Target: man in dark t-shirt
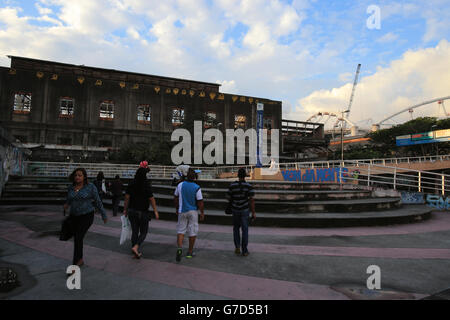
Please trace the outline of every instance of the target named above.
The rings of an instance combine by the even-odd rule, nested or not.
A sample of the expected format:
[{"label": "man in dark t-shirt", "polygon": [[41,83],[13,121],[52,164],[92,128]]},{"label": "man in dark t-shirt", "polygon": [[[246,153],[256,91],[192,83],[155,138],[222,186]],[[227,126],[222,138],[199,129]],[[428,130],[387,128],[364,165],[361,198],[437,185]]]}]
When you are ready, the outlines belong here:
[{"label": "man in dark t-shirt", "polygon": [[123,189],[123,185],[120,179],[120,175],[116,175],[114,180],[110,184],[110,190],[112,195],[113,215],[113,216],[117,216],[117,213],[119,209],[119,205],[122,195]]}]

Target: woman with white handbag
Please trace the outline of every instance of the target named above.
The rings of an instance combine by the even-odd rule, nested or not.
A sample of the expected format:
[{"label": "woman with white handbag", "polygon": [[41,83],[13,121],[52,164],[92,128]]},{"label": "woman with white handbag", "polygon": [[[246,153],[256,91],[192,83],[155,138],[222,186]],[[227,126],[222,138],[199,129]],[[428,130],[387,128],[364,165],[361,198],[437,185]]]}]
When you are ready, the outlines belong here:
[{"label": "woman with white handbag", "polygon": [[131,239],[132,247],[132,252],[135,258],[141,258],[142,254],[139,249],[144,241],[148,232],[149,222],[151,219],[148,209],[151,203],[156,219],[159,219],[159,214],[157,210],[155,198],[154,199],[151,187],[147,179],[146,175],[149,171],[148,165],[146,162],[141,164],[140,168],[136,172],[134,181],[129,184],[126,191],[124,205],[124,216],[128,217],[131,225],[132,233]]}]

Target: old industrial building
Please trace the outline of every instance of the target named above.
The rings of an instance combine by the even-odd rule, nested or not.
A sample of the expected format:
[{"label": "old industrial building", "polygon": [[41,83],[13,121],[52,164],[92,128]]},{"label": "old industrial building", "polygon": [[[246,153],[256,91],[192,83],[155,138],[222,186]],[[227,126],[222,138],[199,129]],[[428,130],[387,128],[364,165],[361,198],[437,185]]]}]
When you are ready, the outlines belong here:
[{"label": "old industrial building", "polygon": [[282,115],[282,102],[255,97],[221,93],[219,84],[113,70],[12,56],[8,56],[11,60],[10,68],[0,67],[0,125],[25,146],[33,151],[33,160],[67,161],[107,160],[109,152],[129,143],[150,142],[154,139],[170,139],[171,132],[183,123],[189,114],[205,114],[210,121],[204,121],[204,127],[214,126],[223,131],[230,128],[256,128],[256,103],[264,103],[264,127],[268,129],[281,129]]}]

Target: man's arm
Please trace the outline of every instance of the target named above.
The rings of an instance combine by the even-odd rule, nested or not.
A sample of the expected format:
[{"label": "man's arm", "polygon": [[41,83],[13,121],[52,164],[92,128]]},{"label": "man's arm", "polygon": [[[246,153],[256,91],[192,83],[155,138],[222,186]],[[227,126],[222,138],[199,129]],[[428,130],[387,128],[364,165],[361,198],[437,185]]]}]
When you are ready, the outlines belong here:
[{"label": "man's arm", "polygon": [[177,216],[179,213],[178,211],[179,207],[179,198],[178,196],[174,196],[174,203]]},{"label": "man's arm", "polygon": [[202,200],[197,200],[197,205],[200,212],[200,221],[203,221],[204,219],[204,201]]},{"label": "man's arm", "polygon": [[252,198],[254,197],[250,198],[250,207],[252,214],[252,219],[256,219],[255,204],[254,198]]}]

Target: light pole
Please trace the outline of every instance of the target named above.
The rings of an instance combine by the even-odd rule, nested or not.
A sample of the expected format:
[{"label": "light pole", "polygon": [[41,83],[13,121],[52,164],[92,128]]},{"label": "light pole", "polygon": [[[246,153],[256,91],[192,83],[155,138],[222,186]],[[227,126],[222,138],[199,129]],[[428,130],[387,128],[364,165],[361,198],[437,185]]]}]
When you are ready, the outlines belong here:
[{"label": "light pole", "polygon": [[[434,142],[434,143],[436,147],[436,156],[440,155],[439,154],[438,146],[438,142]],[[432,131],[436,130],[434,129],[437,128],[437,125],[432,125],[431,127],[431,131]],[[434,139],[434,135],[433,133],[433,137]]]},{"label": "light pole", "polygon": [[348,113],[349,111],[350,110],[346,110],[341,112],[341,162],[343,166],[344,156],[343,139],[343,135],[344,119],[344,113]]}]

